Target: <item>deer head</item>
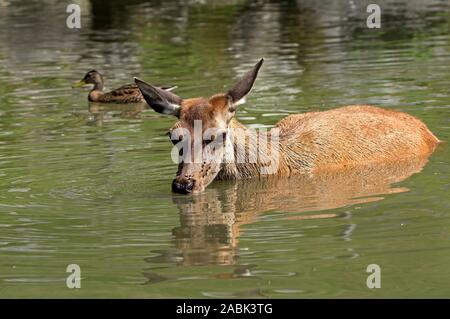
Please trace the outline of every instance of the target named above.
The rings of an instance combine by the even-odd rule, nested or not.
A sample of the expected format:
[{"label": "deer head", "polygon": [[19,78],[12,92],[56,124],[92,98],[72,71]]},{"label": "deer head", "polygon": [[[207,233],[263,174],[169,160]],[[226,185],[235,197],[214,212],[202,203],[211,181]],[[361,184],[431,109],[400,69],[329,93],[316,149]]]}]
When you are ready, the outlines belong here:
[{"label": "deer head", "polygon": [[170,138],[176,147],[179,166],[176,176],[172,184],[172,191],[179,193],[202,192],[207,185],[211,183],[223,167],[225,157],[234,156],[230,131],[230,122],[234,117],[238,105],[242,104],[253,85],[264,59],[262,59],[241,78],[228,92],[216,94],[208,98],[195,98],[183,99],[173,93],[161,89],[136,78],[135,81],[149,106],[159,113],[175,116],[178,120],[169,131]]}]

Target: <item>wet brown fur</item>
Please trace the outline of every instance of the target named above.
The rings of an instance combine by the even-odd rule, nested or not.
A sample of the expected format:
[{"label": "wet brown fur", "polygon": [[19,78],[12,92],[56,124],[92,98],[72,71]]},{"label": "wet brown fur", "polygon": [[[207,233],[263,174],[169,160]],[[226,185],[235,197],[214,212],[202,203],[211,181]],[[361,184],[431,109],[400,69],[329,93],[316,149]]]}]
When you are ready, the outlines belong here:
[{"label": "wet brown fur", "polygon": [[307,170],[338,169],[360,164],[395,161],[403,159],[427,156],[435,149],[439,141],[420,120],[406,113],[384,109],[368,105],[354,105],[321,112],[314,112],[289,116],[279,122],[277,126],[280,130],[280,137],[282,149],[283,163],[279,169],[286,170],[290,173]]},{"label": "wet brown fur", "polygon": [[228,100],[226,96],[222,94],[217,94],[209,99],[201,98],[193,98],[184,100],[182,104],[182,111],[180,114],[180,120],[188,123],[192,123],[196,120],[201,120],[204,125],[213,126],[212,124],[218,116],[216,115],[222,114],[228,111]]}]

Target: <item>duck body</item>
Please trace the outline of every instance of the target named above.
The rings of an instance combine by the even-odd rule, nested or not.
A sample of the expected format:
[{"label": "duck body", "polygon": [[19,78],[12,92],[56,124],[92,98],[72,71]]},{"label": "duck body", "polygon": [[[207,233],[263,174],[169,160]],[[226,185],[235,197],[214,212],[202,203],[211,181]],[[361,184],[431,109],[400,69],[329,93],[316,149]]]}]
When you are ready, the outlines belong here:
[{"label": "duck body", "polygon": [[90,102],[109,103],[139,103],[144,101],[142,95],[140,91],[136,85],[129,84],[120,87],[109,92],[105,92],[102,90],[97,89],[93,89],[89,92],[88,99]]},{"label": "duck body", "polygon": [[[90,102],[105,103],[116,103],[121,104],[136,103],[145,102],[141,92],[138,87],[134,84],[130,84],[124,85],[118,88],[108,92],[104,92],[104,81],[103,77],[97,70],[92,70],[87,72],[83,79],[72,87],[79,87],[91,84],[94,85],[88,95],[88,99]],[[161,86],[162,89],[170,91],[175,88],[172,86]]]}]

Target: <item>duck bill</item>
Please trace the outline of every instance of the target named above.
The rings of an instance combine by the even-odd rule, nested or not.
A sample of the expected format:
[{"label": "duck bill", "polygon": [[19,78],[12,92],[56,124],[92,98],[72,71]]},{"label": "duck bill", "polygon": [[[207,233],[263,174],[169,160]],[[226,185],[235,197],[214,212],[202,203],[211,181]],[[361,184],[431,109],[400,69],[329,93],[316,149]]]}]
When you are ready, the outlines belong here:
[{"label": "duck bill", "polygon": [[79,82],[72,85],[72,88],[77,88],[82,87],[88,84],[83,80],[82,80],[80,81]]}]

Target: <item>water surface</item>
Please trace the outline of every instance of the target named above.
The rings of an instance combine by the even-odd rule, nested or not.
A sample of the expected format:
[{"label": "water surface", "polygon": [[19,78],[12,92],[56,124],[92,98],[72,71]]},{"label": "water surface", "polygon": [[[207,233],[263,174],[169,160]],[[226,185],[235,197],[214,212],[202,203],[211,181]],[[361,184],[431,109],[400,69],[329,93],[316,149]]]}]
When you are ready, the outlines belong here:
[{"label": "water surface", "polygon": [[[449,1],[377,1],[383,8],[382,29],[370,30],[365,27],[365,2],[352,1],[192,1],[82,1],[82,29],[73,31],[65,27],[66,3],[58,1],[23,1],[0,1],[0,297],[223,297],[292,298],[319,297],[448,297],[450,293],[450,215],[448,146],[450,106],[450,6]],[[178,85],[177,94],[183,97],[208,96],[224,90],[261,57],[267,59],[248,101],[237,111],[240,121],[251,127],[269,127],[288,114],[329,109],[341,105],[364,103],[408,112],[422,119],[443,143],[427,162],[419,160],[388,167],[378,166],[335,175],[232,182],[215,182],[200,196],[176,196],[169,191],[176,168],[170,158],[171,145],[165,134],[174,120],[140,106],[105,106],[87,103],[87,90],[72,90],[70,86],[93,67],[104,73],[108,89],[130,82],[134,75],[155,83]],[[68,264],[79,264],[82,270],[82,289],[67,289],[66,282]],[[374,262],[382,268],[382,289],[368,289],[366,267]]]}]

